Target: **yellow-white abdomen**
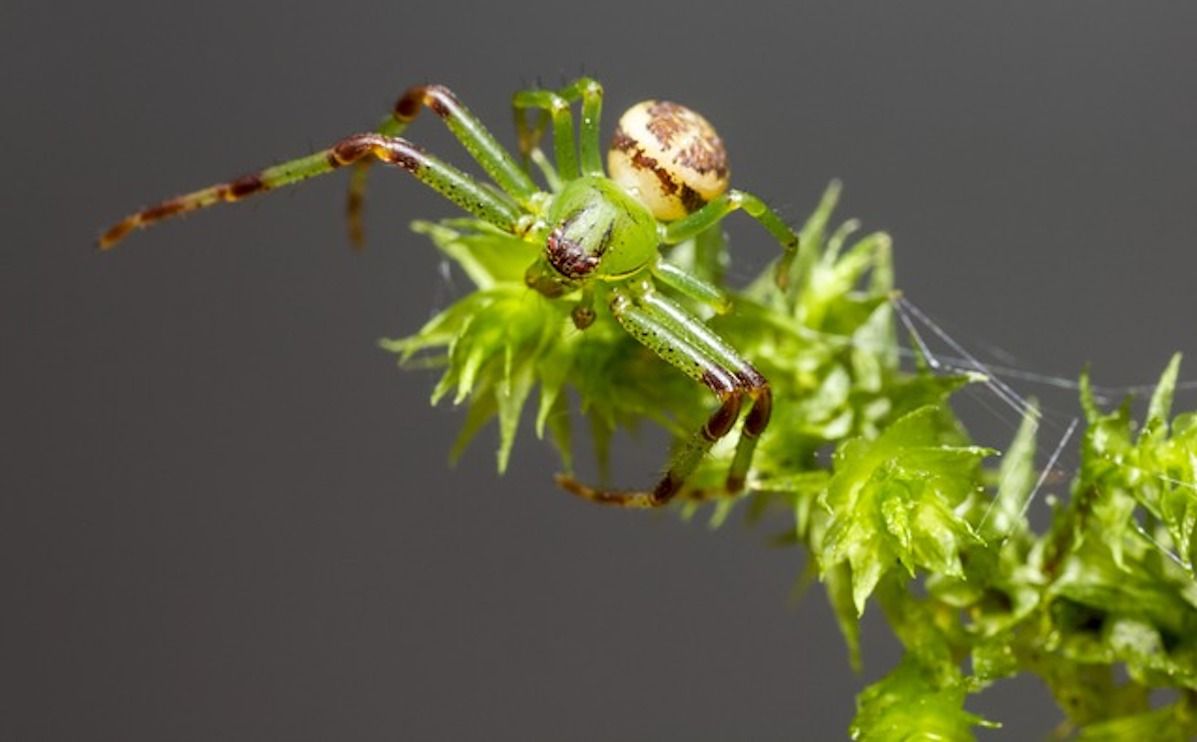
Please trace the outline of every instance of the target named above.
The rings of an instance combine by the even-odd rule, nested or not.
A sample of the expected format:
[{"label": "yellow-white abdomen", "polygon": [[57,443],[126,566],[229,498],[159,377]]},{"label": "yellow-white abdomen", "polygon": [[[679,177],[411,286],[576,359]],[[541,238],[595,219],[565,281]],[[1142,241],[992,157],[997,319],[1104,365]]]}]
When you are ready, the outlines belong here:
[{"label": "yellow-white abdomen", "polygon": [[609,176],[646,206],[657,219],[668,221],[683,217],[725,192],[729,184],[730,171],[724,144],[709,122],[699,114],[683,106],[671,102],[650,100],[638,103],[623,114],[618,124],[608,155]]}]

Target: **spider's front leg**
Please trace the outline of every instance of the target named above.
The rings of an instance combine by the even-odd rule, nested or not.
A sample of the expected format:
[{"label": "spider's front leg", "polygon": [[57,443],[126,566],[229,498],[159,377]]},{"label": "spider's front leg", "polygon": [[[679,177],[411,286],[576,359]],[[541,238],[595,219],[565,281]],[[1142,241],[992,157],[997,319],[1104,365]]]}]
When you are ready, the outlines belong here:
[{"label": "spider's front leg", "polygon": [[[591,78],[580,78],[558,91],[532,89],[517,92],[513,97],[513,109],[520,151],[527,158],[537,151],[545,129],[546,118],[551,118],[553,125],[554,151],[558,173],[567,181],[582,176],[600,176],[604,174],[600,149],[600,123],[603,92],[601,84]],[[580,136],[581,169],[579,169],[571,107],[580,98],[582,102],[582,121]],[[529,109],[541,111],[535,125],[528,125],[527,114]]]},{"label": "spider's front leg", "polygon": [[347,136],[326,150],[243,176],[234,180],[170,199],[131,215],[109,229],[100,238],[99,247],[104,250],[110,249],[130,232],[168,218],[221,203],[239,201],[249,196],[300,182],[311,177],[327,173],[344,166],[372,159],[401,168],[471,214],[507,231],[514,231],[521,215],[516,207],[465,173],[427,153],[405,139],[369,133]]},{"label": "spider's front leg", "polygon": [[[397,101],[391,113],[378,127],[377,134],[392,137],[399,136],[424,108],[431,109],[491,178],[521,206],[526,208],[533,202],[538,190],[533,182],[509,153],[494,137],[480,120],[461,103],[450,89],[442,85],[429,84],[410,87]],[[366,184],[370,161],[362,161],[356,165],[350,179],[346,204],[350,238],[355,245],[361,245],[364,239],[362,220]]]},{"label": "spider's front leg", "polygon": [[787,288],[792,266],[799,248],[799,236],[777,213],[758,197],[748,192],[733,189],[711,201],[687,216],[664,225],[662,231],[662,242],[670,245],[677,244],[691,238],[712,227],[732,212],[741,209],[764,227],[782,245],[783,253],[776,267],[775,279],[778,286],[783,289]]},{"label": "spider's front leg", "polygon": [[664,360],[711,389],[719,401],[719,406],[706,422],[673,456],[663,477],[652,490],[611,490],[588,486],[567,475],[557,475],[558,484],[575,495],[597,503],[635,508],[654,508],[666,505],[681,488],[716,441],[728,434],[737,421],[745,396],[753,403],[744,420],[742,431],[726,482],[727,492],[736,493],[743,489],[758,439],[768,425],[773,400],[768,384],[758,371],[697,318],[644,283],[629,289],[613,289],[610,305],[613,316],[630,334]]}]

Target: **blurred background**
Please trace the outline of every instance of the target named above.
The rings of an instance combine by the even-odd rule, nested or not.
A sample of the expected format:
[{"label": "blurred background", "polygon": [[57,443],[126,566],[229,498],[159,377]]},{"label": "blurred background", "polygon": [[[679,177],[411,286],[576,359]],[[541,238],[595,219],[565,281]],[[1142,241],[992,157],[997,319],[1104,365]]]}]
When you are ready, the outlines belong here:
[{"label": "blurred background", "polygon": [[[495,475],[492,431],[482,435],[455,469],[445,463],[462,411],[427,404],[435,373],[399,371],[375,340],[408,334],[468,288],[408,222],[455,213],[451,206],[401,174],[376,171],[369,200],[367,252],[354,255],[344,234],[344,174],[136,234],[113,255],[90,250],[99,230],[138,206],[318,148],[373,125],[410,83],[445,82],[510,145],[510,92],[539,80],[552,86],[585,70],[606,85],[606,136],[623,108],[649,96],[675,99],[714,121],[730,148],[734,183],[763,195],[799,224],[831,178],[846,183],[841,215],[894,235],[899,286],[970,348],[1001,349],[1010,366],[1073,378],[1089,361],[1100,384],[1153,382],[1173,350],[1196,351],[1197,7],[1115,2],[686,4],[525,2],[465,7],[443,2],[37,3],[9,0],[0,7],[0,137],[5,151],[0,269],[4,467],[0,480],[0,709],[0,739],[842,739],[858,690],[890,669],[898,655],[875,608],[865,615],[864,673],[855,676],[820,588],[795,604],[786,599],[804,560],[736,520],[717,532],[674,515],[619,512],[581,504],[551,486],[556,458],[526,430],[506,477]],[[1036,680],[1001,683],[968,706],[1007,725],[984,738],[1041,736],[1059,717]],[[750,220],[729,219],[737,277],[753,276],[777,250]],[[618,449],[617,481],[646,483],[666,453],[662,437]],[[466,157],[433,117],[409,129],[410,137],[458,164]],[[1076,411],[1070,392],[1057,403],[1065,416]]]}]

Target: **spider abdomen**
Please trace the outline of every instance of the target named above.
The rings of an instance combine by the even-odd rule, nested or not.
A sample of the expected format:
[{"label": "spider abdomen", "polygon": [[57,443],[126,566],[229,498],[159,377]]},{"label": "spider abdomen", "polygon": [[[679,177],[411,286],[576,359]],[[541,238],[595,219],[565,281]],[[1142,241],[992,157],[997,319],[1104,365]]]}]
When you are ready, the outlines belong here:
[{"label": "spider abdomen", "polygon": [[668,221],[678,219],[696,210],[728,189],[730,176],[727,154],[723,143],[711,124],[697,112],[675,103],[651,100],[633,105],[620,119],[608,153],[609,176],[647,206],[656,219]]}]

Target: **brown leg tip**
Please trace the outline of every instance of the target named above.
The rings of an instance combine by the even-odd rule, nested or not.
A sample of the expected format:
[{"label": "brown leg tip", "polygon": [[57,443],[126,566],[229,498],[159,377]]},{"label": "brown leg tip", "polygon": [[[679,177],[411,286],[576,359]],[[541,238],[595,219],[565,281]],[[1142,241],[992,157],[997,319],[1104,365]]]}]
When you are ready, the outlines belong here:
[{"label": "brown leg tip", "polygon": [[581,495],[585,488],[573,476],[561,473],[554,474],[554,480],[557,486],[576,495]]},{"label": "brown leg tip", "polygon": [[778,288],[783,291],[788,290],[790,282],[789,267],[785,266],[786,267],[779,267],[775,275],[775,283]]},{"label": "brown leg tip", "polygon": [[667,500],[660,500],[653,493],[634,491],[617,491],[593,488],[580,482],[572,476],[564,474],[556,474],[554,478],[557,485],[563,489],[580,498],[601,505],[613,506],[636,509],[646,509],[659,507],[666,504]]},{"label": "brown leg tip", "polygon": [[[346,208],[347,228],[350,242],[353,249],[360,252],[364,247],[365,241],[364,224],[362,216],[364,201],[361,193],[354,189],[349,192]],[[360,170],[354,173],[361,172],[366,171]]]},{"label": "brown leg tip", "polygon": [[111,249],[133,229],[134,225],[127,222],[122,222],[105,231],[97,242],[97,246],[100,251],[106,251]]}]

